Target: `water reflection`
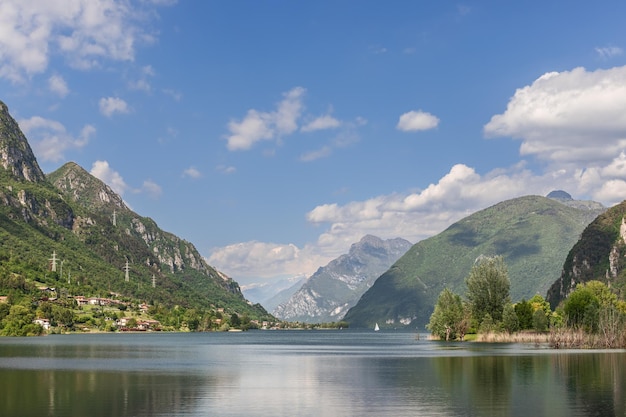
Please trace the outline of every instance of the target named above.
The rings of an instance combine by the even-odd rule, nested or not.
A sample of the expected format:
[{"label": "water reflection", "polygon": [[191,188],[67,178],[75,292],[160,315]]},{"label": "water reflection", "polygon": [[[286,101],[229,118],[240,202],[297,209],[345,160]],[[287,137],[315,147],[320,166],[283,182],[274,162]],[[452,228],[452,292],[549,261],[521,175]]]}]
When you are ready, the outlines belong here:
[{"label": "water reflection", "polygon": [[0,415],[7,416],[39,417],[44,416],[92,416],[96,417],[125,416],[143,416],[166,415],[172,410],[174,414],[179,414],[200,397],[200,393],[208,386],[216,385],[220,382],[211,379],[182,375],[147,374],[141,373],[96,371],[67,371],[1,370],[0,375],[0,389],[3,399],[0,403]]},{"label": "water reflection", "polygon": [[0,339],[0,415],[5,416],[268,416],[397,416],[412,415],[435,416],[605,416],[626,414],[626,354],[622,352],[564,352],[519,345],[446,344],[419,340],[407,333],[352,332],[250,332],[246,334],[163,335],[91,335],[29,339]]}]

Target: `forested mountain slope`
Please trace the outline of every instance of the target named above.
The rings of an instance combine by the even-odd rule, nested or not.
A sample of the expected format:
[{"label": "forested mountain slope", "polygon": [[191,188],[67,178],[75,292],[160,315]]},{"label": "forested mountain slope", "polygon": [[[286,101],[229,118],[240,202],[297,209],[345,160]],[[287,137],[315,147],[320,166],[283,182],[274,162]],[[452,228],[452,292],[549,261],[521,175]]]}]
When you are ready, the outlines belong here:
[{"label": "forested mountain slope", "polygon": [[604,208],[598,203],[573,201],[565,193],[553,198],[537,196],[527,196],[505,201],[471,215],[457,222],[441,233],[417,243],[388,270],[378,278],[374,284],[348,312],[344,318],[353,327],[369,327],[377,323],[391,327],[410,326],[423,329],[431,314],[438,295],[446,287],[459,294],[465,294],[465,279],[476,259],[482,255],[489,256],[502,255],[507,265],[511,282],[511,296],[514,301],[530,297],[537,293],[543,294],[560,273],[567,253],[579,238],[582,231]]}]

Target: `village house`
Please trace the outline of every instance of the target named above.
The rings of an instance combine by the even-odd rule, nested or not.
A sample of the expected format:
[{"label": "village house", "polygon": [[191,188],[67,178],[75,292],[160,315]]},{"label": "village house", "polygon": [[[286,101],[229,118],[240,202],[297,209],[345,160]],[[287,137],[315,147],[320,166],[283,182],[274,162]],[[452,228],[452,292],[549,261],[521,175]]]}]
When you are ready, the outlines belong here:
[{"label": "village house", "polygon": [[50,324],[49,319],[43,318],[36,318],[33,322],[34,324],[38,324],[42,326],[46,331],[50,329]]}]

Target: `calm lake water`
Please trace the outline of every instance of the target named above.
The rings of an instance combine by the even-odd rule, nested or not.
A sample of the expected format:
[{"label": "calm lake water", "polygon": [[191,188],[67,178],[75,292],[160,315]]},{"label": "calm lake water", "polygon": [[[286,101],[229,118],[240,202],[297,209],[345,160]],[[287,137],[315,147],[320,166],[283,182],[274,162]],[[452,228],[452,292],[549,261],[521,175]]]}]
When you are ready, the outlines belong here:
[{"label": "calm lake water", "polygon": [[508,344],[443,343],[424,340],[409,332],[343,330],[339,331],[255,331],[236,333],[172,334],[107,334],[50,336],[38,338],[0,338],[0,416],[91,416],[330,416],[626,416],[626,353],[622,351],[557,351],[530,345]]}]

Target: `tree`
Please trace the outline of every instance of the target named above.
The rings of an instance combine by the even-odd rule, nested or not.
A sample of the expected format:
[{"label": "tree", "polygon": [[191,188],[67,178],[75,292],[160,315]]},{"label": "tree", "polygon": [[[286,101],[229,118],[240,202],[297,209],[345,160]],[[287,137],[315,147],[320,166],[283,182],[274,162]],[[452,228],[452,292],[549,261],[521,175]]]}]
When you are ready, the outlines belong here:
[{"label": "tree", "polygon": [[503,329],[509,333],[513,333],[519,330],[519,321],[514,307],[511,303],[507,303],[504,308],[503,312],[502,325]]},{"label": "tree", "polygon": [[232,313],[231,317],[230,318],[230,322],[231,326],[237,328],[241,325],[241,321],[237,313]]},{"label": "tree", "polygon": [[494,322],[501,322],[504,307],[510,300],[510,283],[507,269],[502,256],[495,257],[482,257],[478,259],[472,268],[469,275],[466,280],[467,290],[467,296],[473,317],[481,321],[488,314]]},{"label": "tree", "polygon": [[517,315],[519,322],[519,328],[522,330],[532,329],[533,325],[533,308],[532,304],[524,299],[523,299],[515,305],[515,312]]},{"label": "tree", "polygon": [[467,322],[463,303],[459,295],[453,293],[446,287],[440,294],[429,322],[426,328],[434,335],[446,341],[458,338],[463,340],[467,327]]},{"label": "tree", "polygon": [[533,323],[533,327],[536,332],[546,332],[548,325],[548,319],[545,312],[542,308],[538,308],[533,314],[532,319]]},{"label": "tree", "polygon": [[564,303],[563,308],[568,326],[576,328],[582,327],[587,331],[593,331],[599,306],[599,301],[591,289],[587,287],[583,284],[579,284],[576,288],[567,298]]}]

